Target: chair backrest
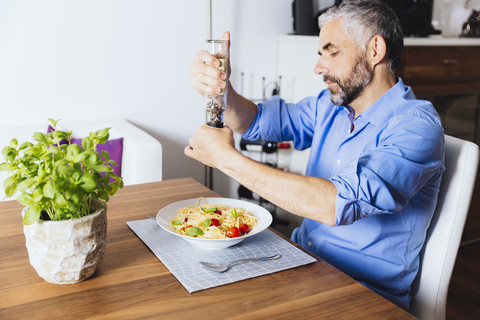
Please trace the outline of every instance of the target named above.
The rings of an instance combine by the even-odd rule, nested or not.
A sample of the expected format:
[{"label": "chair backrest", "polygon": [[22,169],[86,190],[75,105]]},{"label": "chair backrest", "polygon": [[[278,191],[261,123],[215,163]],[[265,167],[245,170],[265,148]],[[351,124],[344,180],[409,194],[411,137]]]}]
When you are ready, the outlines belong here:
[{"label": "chair backrest", "polygon": [[421,320],[434,319],[445,319],[446,304],[449,285],[471,200],[476,179],[479,157],[479,149],[477,145],[471,142],[445,135],[445,165],[446,169],[443,175],[436,209],[431,222],[424,247],[420,254],[421,259],[419,274],[412,287],[413,292],[412,305],[412,313]]}]

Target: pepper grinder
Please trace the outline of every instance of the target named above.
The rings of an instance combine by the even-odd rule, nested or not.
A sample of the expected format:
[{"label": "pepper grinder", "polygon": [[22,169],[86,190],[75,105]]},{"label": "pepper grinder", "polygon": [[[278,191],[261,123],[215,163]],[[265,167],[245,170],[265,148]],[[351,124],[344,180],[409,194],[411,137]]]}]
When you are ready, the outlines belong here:
[{"label": "pepper grinder", "polygon": [[[206,117],[206,123],[210,126],[218,128],[223,128],[224,124],[223,119],[223,113],[226,109],[227,105],[227,98],[228,76],[225,81],[227,85],[223,88],[219,94],[213,95],[207,94],[205,95]],[[206,41],[206,50],[220,61],[220,65],[217,68],[227,73],[228,59],[228,40],[214,40],[210,39]]]}]

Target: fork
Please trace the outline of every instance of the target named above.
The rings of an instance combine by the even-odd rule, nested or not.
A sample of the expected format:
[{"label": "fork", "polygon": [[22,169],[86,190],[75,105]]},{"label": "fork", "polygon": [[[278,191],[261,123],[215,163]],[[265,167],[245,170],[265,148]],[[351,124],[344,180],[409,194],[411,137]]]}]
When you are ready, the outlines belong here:
[{"label": "fork", "polygon": [[207,269],[218,272],[223,272],[227,271],[230,267],[234,265],[242,262],[255,261],[260,261],[273,260],[281,258],[282,256],[278,254],[273,255],[265,257],[255,258],[251,258],[235,260],[225,264],[219,264],[207,262],[205,262],[199,261],[200,265]]}]

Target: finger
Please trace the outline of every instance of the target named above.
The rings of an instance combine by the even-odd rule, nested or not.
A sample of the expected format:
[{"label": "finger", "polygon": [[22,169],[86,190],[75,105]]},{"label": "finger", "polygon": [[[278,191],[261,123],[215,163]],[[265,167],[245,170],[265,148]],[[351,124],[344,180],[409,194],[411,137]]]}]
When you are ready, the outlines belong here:
[{"label": "finger", "polygon": [[192,158],[193,149],[192,146],[189,145],[185,147],[184,150],[184,154],[191,158]]},{"label": "finger", "polygon": [[[225,31],[222,36],[222,40],[223,39],[228,41],[228,57],[230,57],[230,53],[231,40],[231,36],[229,31]],[[230,58],[228,60],[228,64],[226,69],[229,75],[231,74],[231,69]]]},{"label": "finger", "polygon": [[226,73],[218,68],[211,65],[207,64],[201,60],[197,59],[195,59],[191,64],[190,68],[193,76],[196,74],[200,74],[208,76],[212,78],[217,79],[217,81],[221,81],[226,79]]},{"label": "finger", "polygon": [[219,60],[214,56],[207,51],[205,50],[199,50],[201,51],[197,52],[194,58],[194,61],[200,62],[204,64],[210,65],[216,67],[218,67],[220,64]]},{"label": "finger", "polygon": [[223,128],[223,129],[229,133],[231,135],[233,135],[233,132],[231,128],[226,124],[225,124]]},{"label": "finger", "polygon": [[219,60],[205,50],[200,50],[195,56],[194,60],[191,64],[191,77],[192,87],[201,94],[213,94],[211,95],[219,94],[226,86],[226,82],[227,74],[214,66],[219,64]]},{"label": "finger", "polygon": [[216,81],[220,81],[224,72],[212,66],[202,63],[193,62],[191,65],[191,72],[194,73],[204,75],[213,78],[218,80]]},{"label": "finger", "polygon": [[225,82],[221,81],[220,82],[216,79],[199,74],[193,74],[192,77],[192,87],[198,92],[202,94],[213,94],[211,95],[219,94],[221,91],[225,86]]},{"label": "finger", "polygon": [[230,44],[230,33],[229,31],[225,31],[222,35],[222,39],[224,40],[228,40]]},{"label": "finger", "polygon": [[192,87],[199,92],[204,93],[218,94],[226,86],[226,82],[220,77],[221,73],[218,69],[208,66],[204,65],[192,64],[191,69],[191,77]]}]

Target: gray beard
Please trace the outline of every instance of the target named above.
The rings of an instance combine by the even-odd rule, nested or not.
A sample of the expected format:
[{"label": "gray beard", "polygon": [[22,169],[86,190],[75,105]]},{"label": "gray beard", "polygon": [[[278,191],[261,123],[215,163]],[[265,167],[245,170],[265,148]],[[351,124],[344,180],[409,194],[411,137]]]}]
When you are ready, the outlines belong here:
[{"label": "gray beard", "polygon": [[341,80],[332,76],[324,76],[324,81],[331,81],[337,83],[339,88],[337,92],[332,92],[332,89],[330,89],[330,98],[333,104],[337,105],[348,106],[354,100],[358,97],[363,90],[371,81],[373,77],[373,70],[370,69],[364,57],[359,57],[356,62],[350,73],[345,80]]}]

